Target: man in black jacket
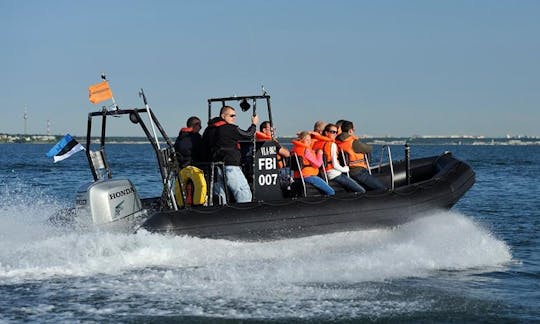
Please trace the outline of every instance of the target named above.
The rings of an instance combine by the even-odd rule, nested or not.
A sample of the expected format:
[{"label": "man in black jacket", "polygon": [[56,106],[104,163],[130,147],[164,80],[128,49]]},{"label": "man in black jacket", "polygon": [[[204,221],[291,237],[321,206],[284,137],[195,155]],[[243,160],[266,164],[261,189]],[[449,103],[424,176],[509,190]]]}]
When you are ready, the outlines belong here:
[{"label": "man in black jacket", "polygon": [[201,127],[201,120],[195,116],[191,116],[186,123],[186,127],[181,129],[174,145],[180,167],[180,169],[192,164],[192,162],[201,162],[201,137],[200,133]]},{"label": "man in black jacket", "polygon": [[211,150],[215,145],[216,140],[217,140],[216,136],[217,128],[226,122],[220,117],[215,117],[210,119],[204,132],[203,132],[201,144],[201,161],[206,162],[212,162],[212,155]]},{"label": "man in black jacket", "polygon": [[[241,168],[241,154],[238,141],[243,140],[252,140],[255,133],[258,122],[258,116],[251,116],[252,125],[246,130],[242,130],[235,124],[236,120],[236,116],[235,109],[229,106],[223,106],[220,112],[220,116],[221,120],[215,122],[211,127],[216,127],[212,129],[205,142],[210,145],[210,160],[214,162],[224,162],[224,169],[227,186],[237,202],[249,202],[253,199],[250,187]],[[223,184],[221,182],[221,177],[218,177],[218,181],[216,188],[222,197],[224,196]]]}]

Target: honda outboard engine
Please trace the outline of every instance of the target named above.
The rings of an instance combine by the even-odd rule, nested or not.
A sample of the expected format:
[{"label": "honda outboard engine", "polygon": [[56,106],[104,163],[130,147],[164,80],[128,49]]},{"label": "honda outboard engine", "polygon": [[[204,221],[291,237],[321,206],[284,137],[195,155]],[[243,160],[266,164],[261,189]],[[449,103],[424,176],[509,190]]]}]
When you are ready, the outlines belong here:
[{"label": "honda outboard engine", "polygon": [[84,184],[78,189],[76,197],[76,207],[77,215],[81,220],[85,218],[91,223],[100,226],[119,228],[130,230],[139,223],[141,223],[146,213],[142,208],[141,200],[133,184],[127,179],[106,179]]}]

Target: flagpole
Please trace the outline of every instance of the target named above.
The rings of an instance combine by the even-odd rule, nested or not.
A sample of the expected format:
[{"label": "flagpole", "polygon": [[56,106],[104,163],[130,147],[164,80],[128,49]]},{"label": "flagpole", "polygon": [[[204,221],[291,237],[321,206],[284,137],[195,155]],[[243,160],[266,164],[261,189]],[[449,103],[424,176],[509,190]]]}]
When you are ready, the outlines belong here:
[{"label": "flagpole", "polygon": [[142,88],[141,87],[139,94],[139,96],[143,98],[143,101],[145,105],[145,107],[149,116],[151,126],[156,143],[159,150],[161,149],[155,128],[152,116],[149,105],[148,105],[146,97]]},{"label": "flagpole", "polygon": [[[115,99],[113,94],[112,96],[112,90],[111,93],[111,99],[114,107],[117,111],[119,109],[118,104],[117,106]],[[109,81],[106,79],[106,75],[107,74],[103,73],[102,72],[101,77],[104,81]]]},{"label": "flagpole", "polygon": [[111,98],[111,99],[116,110],[120,109],[119,108],[116,103],[113,95]]}]

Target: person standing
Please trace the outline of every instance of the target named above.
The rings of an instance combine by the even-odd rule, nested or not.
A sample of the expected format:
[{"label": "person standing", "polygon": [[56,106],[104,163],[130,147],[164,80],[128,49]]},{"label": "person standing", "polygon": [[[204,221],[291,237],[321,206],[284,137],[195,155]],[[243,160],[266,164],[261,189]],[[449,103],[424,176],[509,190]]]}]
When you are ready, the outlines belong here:
[{"label": "person standing", "polygon": [[194,165],[202,161],[202,138],[200,134],[201,126],[201,119],[195,116],[190,116],[186,122],[186,126],[181,129],[177,138],[174,144],[175,151],[179,167],[177,182],[175,184],[175,195],[178,206],[193,205],[204,205],[206,201],[206,196],[207,192],[203,171]]},{"label": "person standing", "polygon": [[[251,126],[246,130],[240,129],[236,124],[236,116],[235,109],[229,106],[223,106],[220,111],[220,118],[225,123],[217,123],[211,142],[212,146],[210,149],[210,158],[212,162],[223,162],[226,182],[227,187],[230,191],[238,203],[250,202],[252,199],[252,195],[250,187],[241,167],[241,152],[239,146],[239,140],[252,140],[259,120],[257,115],[251,117]],[[217,190],[222,198],[225,196],[221,177],[218,176]]]},{"label": "person standing", "polygon": [[177,155],[180,169],[192,164],[192,162],[201,162],[201,140],[202,138],[200,134],[201,126],[201,120],[195,116],[187,118],[186,127],[181,128],[175,142],[174,147]]}]

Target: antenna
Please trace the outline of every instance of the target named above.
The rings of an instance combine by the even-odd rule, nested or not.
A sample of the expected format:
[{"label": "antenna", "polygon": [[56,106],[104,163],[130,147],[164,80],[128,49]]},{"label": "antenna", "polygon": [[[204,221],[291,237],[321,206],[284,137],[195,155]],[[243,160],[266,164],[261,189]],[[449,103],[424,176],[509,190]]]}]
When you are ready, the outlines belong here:
[{"label": "antenna", "polygon": [[27,121],[28,117],[27,110],[27,105],[25,105],[23,118],[24,120],[24,135],[27,135]]}]

